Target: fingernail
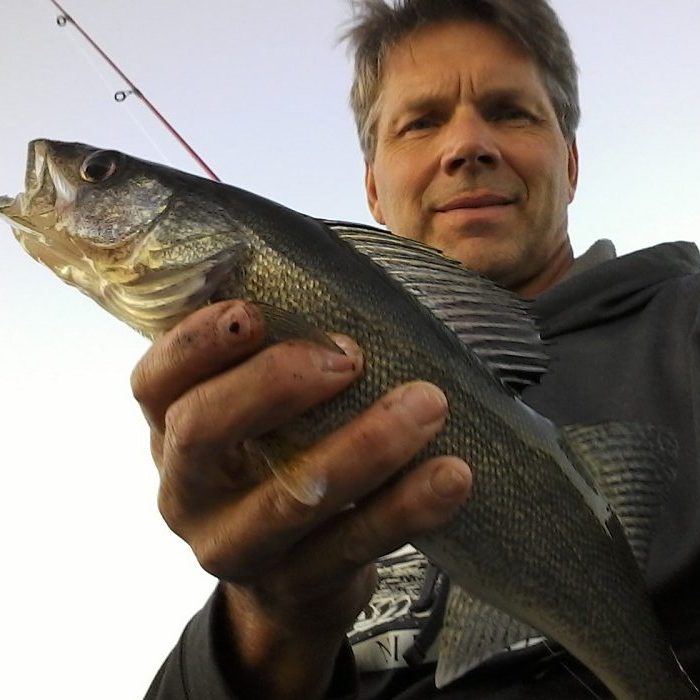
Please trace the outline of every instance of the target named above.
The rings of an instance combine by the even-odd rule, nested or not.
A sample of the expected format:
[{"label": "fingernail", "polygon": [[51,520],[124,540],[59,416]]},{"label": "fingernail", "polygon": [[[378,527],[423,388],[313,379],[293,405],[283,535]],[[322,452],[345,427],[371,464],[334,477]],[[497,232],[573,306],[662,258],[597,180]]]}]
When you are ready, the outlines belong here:
[{"label": "fingernail", "polygon": [[325,349],[320,351],[320,364],[322,371],[341,372],[358,371],[362,366],[363,359],[361,351],[359,347],[353,340],[346,336],[337,334],[333,334],[331,337],[333,341],[343,352],[339,352]]},{"label": "fingernail", "polygon": [[401,395],[400,399],[403,406],[409,410],[417,424],[423,426],[434,423],[445,416],[448,406],[447,400],[443,392],[433,385],[422,382],[408,386]]},{"label": "fingernail", "polygon": [[466,463],[461,460],[454,459],[438,468],[432,475],[430,481],[430,487],[433,492],[441,498],[452,500],[458,497],[463,497],[468,490],[471,482],[471,473]]},{"label": "fingernail", "polygon": [[242,339],[247,338],[250,333],[250,318],[246,310],[245,305],[241,303],[237,303],[228,309],[222,316],[219,322],[220,331],[224,337],[232,337]]}]

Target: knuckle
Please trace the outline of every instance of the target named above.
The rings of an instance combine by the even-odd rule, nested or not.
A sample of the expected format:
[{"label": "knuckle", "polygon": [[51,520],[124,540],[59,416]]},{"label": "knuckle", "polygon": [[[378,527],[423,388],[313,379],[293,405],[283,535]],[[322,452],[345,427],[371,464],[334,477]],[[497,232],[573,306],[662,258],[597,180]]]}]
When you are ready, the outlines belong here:
[{"label": "knuckle", "polygon": [[170,452],[187,455],[197,452],[203,445],[206,438],[205,433],[206,425],[201,418],[212,414],[205,407],[207,403],[204,391],[197,385],[191,390],[186,398],[177,401],[168,408],[165,415],[165,444]]},{"label": "knuckle", "polygon": [[425,466],[430,469],[428,478],[426,482],[426,489],[430,501],[438,507],[451,503],[456,506],[460,504],[471,495],[472,485],[472,473],[467,464],[460,459],[448,456],[431,459]]},{"label": "knuckle", "polygon": [[281,343],[270,346],[263,354],[264,361],[263,370],[265,377],[277,380],[285,380],[290,372],[292,361],[294,358],[294,347],[292,343]]},{"label": "knuckle", "polygon": [[357,424],[353,433],[352,440],[357,450],[365,454],[374,461],[380,463],[390,459],[395,451],[394,446],[396,439],[391,440],[395,433],[391,428],[389,421],[374,420],[371,416],[367,416]]},{"label": "knuckle", "polygon": [[186,322],[181,322],[162,338],[157,340],[133,370],[130,378],[132,393],[135,399],[142,405],[148,405],[159,400],[160,380],[176,367],[186,364],[189,358],[203,345],[201,333],[188,328]]},{"label": "knuckle", "polygon": [[189,329],[187,319],[174,327],[164,338],[158,348],[157,360],[163,368],[174,368],[186,365],[190,359],[205,348],[207,336],[200,331]]},{"label": "knuckle", "polygon": [[190,513],[184,501],[178,496],[177,492],[173,487],[170,479],[165,474],[161,479],[161,483],[158,494],[158,508],[161,515],[168,526],[174,532],[185,539],[185,534],[186,526],[190,519]]},{"label": "knuckle", "polygon": [[310,363],[306,361],[306,367],[295,343],[284,343],[271,346],[261,354],[261,378],[264,382],[265,390],[276,403],[284,403],[294,400],[299,391],[302,381],[308,379]]},{"label": "knuckle", "polygon": [[261,572],[266,569],[266,562],[264,557],[257,551],[245,546],[241,546],[240,538],[235,530],[231,530],[226,523],[218,522],[203,529],[189,544],[198,562],[203,569],[212,575],[222,580],[236,584],[247,584],[261,576]]},{"label": "knuckle", "polygon": [[267,484],[264,494],[263,512],[267,512],[274,521],[279,522],[290,527],[298,527],[308,525],[315,520],[318,510],[316,506],[303,503],[296,498],[276,479],[271,479]]},{"label": "knuckle", "polygon": [[358,511],[343,534],[340,549],[343,559],[354,566],[363,566],[375,559],[370,549],[370,543],[372,543],[372,549],[376,549],[382,539],[381,533],[375,528],[366,514]]},{"label": "knuckle", "polygon": [[449,521],[466,497],[465,492],[469,481],[461,476],[453,477],[448,468],[447,473],[439,467],[447,465],[439,457],[417,467],[398,482],[387,507],[386,515],[388,524],[385,530],[394,532],[397,537],[407,540],[430,531]]},{"label": "knuckle", "polygon": [[239,580],[235,559],[232,555],[228,544],[221,535],[209,535],[193,542],[190,545],[201,567],[211,575],[224,580],[235,582]]},{"label": "knuckle", "polygon": [[230,581],[238,581],[244,578],[244,571],[229,533],[224,523],[217,523],[214,513],[210,511],[204,514],[194,510],[188,499],[180,497],[177,489],[171,489],[167,483],[162,483],[158,499],[158,506],[161,514],[169,528],[189,545],[201,567],[215,577]]},{"label": "knuckle", "polygon": [[153,396],[150,390],[151,384],[150,378],[151,374],[151,355],[149,351],[134,368],[130,377],[130,383],[133,396],[139,404],[144,405],[151,403]]},{"label": "knuckle", "polygon": [[162,470],[161,463],[162,465],[163,451],[163,434],[159,431],[152,429],[150,433],[150,451],[154,463],[159,472]]},{"label": "knuckle", "polygon": [[288,380],[288,372],[285,371],[283,359],[278,347],[272,347],[263,354],[262,361],[261,378],[265,386],[270,393],[278,396],[282,396],[289,390],[285,388]]},{"label": "knuckle", "polygon": [[169,358],[175,361],[182,359],[192,350],[208,344],[208,340],[212,335],[211,322],[207,322],[200,317],[211,315],[213,307],[204,307],[206,308],[186,318],[175,326],[171,330],[164,338],[162,350]]}]

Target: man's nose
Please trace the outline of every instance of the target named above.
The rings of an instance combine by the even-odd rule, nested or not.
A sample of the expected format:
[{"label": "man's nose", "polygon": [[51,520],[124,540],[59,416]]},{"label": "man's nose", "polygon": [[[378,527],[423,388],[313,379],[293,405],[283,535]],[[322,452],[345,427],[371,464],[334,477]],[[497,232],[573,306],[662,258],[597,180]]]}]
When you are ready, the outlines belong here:
[{"label": "man's nose", "polygon": [[479,116],[474,114],[454,116],[445,133],[445,142],[441,162],[442,170],[449,174],[454,174],[460,170],[465,169],[475,172],[485,169],[493,169],[501,159],[500,151],[489,123]]}]

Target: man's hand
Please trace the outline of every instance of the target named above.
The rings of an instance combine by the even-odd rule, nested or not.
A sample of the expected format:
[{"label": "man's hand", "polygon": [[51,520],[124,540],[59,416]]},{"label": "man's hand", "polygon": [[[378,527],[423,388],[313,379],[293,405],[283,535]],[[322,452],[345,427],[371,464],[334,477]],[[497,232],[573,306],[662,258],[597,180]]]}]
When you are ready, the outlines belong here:
[{"label": "man's hand", "polygon": [[300,340],[264,347],[265,319],[253,304],[236,301],[216,303],[195,313],[154,344],[133,372],[132,387],[150,425],[152,452],[161,477],[159,507],[169,527],[190,544],[201,566],[221,580],[227,607],[231,663],[236,670],[237,692],[259,698],[315,698],[326,690],[345,633],[371,596],[375,583],[374,560],[446,521],[469,494],[471,475],[463,461],[447,456],[430,460],[377,491],[441,429],[448,409],[444,395],[434,386],[420,381],[396,388],[363,413],[307,450],[303,460],[309,482],[317,485],[319,502],[312,506],[301,504],[274,477],[261,481],[246,468],[246,442],[282,424],[349,386],[362,373],[362,353],[350,339],[334,336],[345,355]]}]

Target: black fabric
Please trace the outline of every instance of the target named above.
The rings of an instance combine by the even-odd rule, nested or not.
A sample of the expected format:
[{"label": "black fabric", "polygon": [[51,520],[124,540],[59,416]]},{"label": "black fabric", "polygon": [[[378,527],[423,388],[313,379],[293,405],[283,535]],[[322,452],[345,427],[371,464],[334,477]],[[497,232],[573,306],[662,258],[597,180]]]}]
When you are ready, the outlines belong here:
[{"label": "black fabric", "polygon": [[172,699],[195,700],[228,700],[236,696],[231,694],[219,658],[221,644],[216,641],[218,627],[216,623],[219,618],[219,597],[217,592],[207,602],[203,609],[190,620],[177,644],[162,666],[145,696],[146,700],[168,700]]},{"label": "black fabric", "polygon": [[[691,243],[664,244],[599,264],[566,279],[538,298],[533,306],[553,362],[540,383],[525,390],[524,401],[559,425],[608,421],[632,421],[668,427],[676,433],[680,448],[678,476],[652,546],[647,578],[658,615],[684,667],[698,683],[700,677],[700,477],[700,255]],[[348,645],[339,658],[329,700],[455,700],[468,697],[500,700],[533,699],[610,697],[598,681],[561,649],[540,646],[500,655],[439,692],[433,685],[433,664],[365,675],[358,682]],[[216,596],[195,616],[156,677],[147,696],[148,700],[243,698],[227,686],[217,653]]]}]

